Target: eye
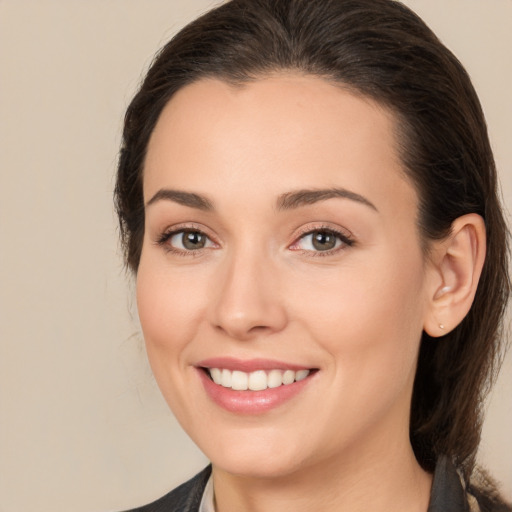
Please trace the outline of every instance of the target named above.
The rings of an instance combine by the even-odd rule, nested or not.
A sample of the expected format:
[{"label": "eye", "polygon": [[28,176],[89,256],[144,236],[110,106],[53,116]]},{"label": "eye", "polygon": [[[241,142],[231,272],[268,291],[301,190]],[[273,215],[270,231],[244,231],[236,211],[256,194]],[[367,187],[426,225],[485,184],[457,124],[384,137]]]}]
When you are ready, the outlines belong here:
[{"label": "eye", "polygon": [[214,247],[215,245],[206,234],[198,230],[190,229],[181,229],[183,230],[169,232],[162,235],[162,237],[158,240],[158,244],[166,246],[169,250],[179,252],[186,252],[197,251],[205,248]]},{"label": "eye", "polygon": [[181,249],[190,250],[195,250],[204,248],[207,244],[208,239],[207,236],[200,232],[196,231],[183,231],[175,234],[171,237],[169,241],[173,247]]},{"label": "eye", "polygon": [[318,229],[312,230],[304,234],[292,245],[291,249],[296,250],[300,250],[314,252],[328,252],[335,251],[344,246],[351,246],[354,242],[345,235],[334,230],[322,228],[323,229]]}]

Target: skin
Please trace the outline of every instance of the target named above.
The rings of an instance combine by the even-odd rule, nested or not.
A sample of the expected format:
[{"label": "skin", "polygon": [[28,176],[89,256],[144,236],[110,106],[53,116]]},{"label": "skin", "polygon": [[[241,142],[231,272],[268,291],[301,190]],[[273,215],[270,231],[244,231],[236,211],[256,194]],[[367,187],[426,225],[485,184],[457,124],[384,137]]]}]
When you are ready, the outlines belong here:
[{"label": "skin", "polygon": [[[149,360],[162,393],[184,429],[212,461],[217,511],[323,510],[426,511],[432,478],[419,467],[409,443],[409,408],[421,333],[426,324],[435,331],[433,300],[448,302],[449,293],[437,266],[423,256],[416,224],[418,194],[404,175],[396,150],[392,114],[377,104],[318,78],[283,73],[236,88],[217,80],[203,80],[181,89],[164,109],[150,140],[144,171],[144,195],[146,204],[146,228],[137,280],[137,302]],[[233,414],[219,407],[206,395],[196,365],[202,359],[227,356],[240,359],[267,358],[318,369],[301,393],[277,408],[260,415]],[[294,208],[276,208],[277,199],[293,190],[339,187],[365,198],[373,207],[352,198],[334,197]],[[354,241],[324,255],[313,247],[304,232],[328,227],[349,236]],[[209,238],[204,249],[187,251],[180,244],[180,235],[158,244],[164,232],[187,228],[204,232]],[[151,200],[163,188],[206,196],[214,208],[207,211],[164,198]],[[475,240],[463,223],[464,239]],[[451,318],[442,318],[448,329]]]}]

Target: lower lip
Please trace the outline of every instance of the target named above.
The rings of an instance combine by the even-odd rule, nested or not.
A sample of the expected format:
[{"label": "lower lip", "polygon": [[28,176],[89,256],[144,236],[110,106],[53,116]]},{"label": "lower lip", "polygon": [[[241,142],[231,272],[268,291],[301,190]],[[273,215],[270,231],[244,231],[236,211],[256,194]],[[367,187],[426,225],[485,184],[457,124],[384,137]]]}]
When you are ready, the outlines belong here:
[{"label": "lower lip", "polygon": [[309,383],[311,378],[311,374],[303,380],[286,385],[282,385],[276,388],[269,388],[259,391],[239,391],[216,384],[211,380],[204,370],[199,368],[198,371],[204,387],[210,399],[218,405],[228,411],[233,413],[254,415],[264,413],[278,407],[291,399],[303,390]]}]

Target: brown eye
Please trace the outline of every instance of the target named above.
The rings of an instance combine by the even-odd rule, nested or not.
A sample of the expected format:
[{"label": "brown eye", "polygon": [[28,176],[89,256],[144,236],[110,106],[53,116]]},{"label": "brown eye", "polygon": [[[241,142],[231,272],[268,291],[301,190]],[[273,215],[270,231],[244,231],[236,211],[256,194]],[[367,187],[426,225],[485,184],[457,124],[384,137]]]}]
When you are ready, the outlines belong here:
[{"label": "brown eye", "polygon": [[205,247],[207,239],[205,235],[199,232],[195,231],[184,231],[181,235],[182,240],[181,241],[184,248],[188,250],[195,250],[200,249]]},{"label": "brown eye", "polygon": [[201,232],[196,230],[181,230],[173,233],[161,242],[170,245],[173,249],[177,249],[179,251],[194,251],[213,246],[214,245],[208,237],[208,236]]},{"label": "brown eye", "polygon": [[334,251],[352,246],[354,242],[349,236],[331,229],[319,228],[310,231],[302,235],[290,248],[294,250],[300,250],[312,253],[312,255],[316,254],[325,253],[330,254],[330,251]]},{"label": "brown eye", "polygon": [[329,250],[335,248],[338,241],[339,241],[339,237],[335,234],[331,232],[323,230],[324,231],[315,231],[311,233],[312,240],[311,241],[312,245],[315,249],[319,251],[324,251]]}]

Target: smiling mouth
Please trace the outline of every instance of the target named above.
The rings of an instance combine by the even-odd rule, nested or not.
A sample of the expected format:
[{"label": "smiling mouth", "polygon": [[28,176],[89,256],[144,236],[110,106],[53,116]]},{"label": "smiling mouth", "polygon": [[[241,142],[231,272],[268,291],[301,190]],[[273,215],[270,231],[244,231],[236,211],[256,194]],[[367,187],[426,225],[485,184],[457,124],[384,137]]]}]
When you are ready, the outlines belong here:
[{"label": "smiling mouth", "polygon": [[315,369],[287,370],[274,369],[268,370],[258,370],[251,372],[247,372],[222,368],[203,368],[208,377],[216,384],[222,387],[238,391],[259,391],[276,388],[283,386],[287,386],[306,379]]}]

